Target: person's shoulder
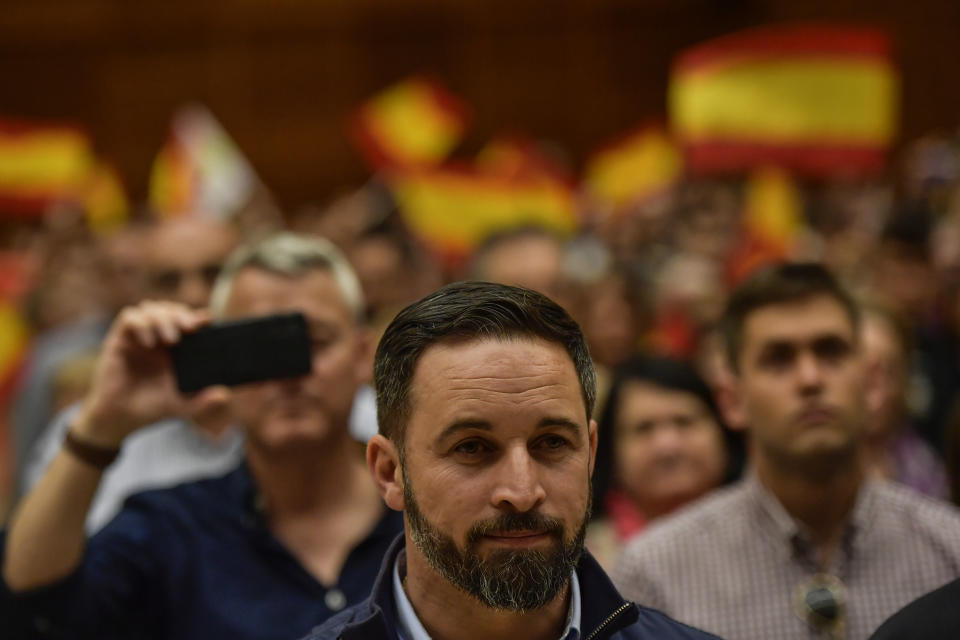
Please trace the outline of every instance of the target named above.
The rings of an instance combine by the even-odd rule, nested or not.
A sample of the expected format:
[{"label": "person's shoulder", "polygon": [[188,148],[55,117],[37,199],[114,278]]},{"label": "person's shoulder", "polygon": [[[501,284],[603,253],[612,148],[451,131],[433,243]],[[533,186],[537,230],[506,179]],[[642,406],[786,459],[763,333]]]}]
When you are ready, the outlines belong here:
[{"label": "person's shoulder", "polygon": [[923,494],[907,486],[891,482],[877,482],[873,485],[878,504],[878,511],[888,520],[909,528],[914,533],[930,533],[935,535],[960,530],[960,510],[955,505]]},{"label": "person's shoulder", "polygon": [[87,555],[94,563],[105,562],[118,556],[139,557],[138,562],[153,565],[156,570],[164,570],[173,564],[175,559],[188,562],[200,562],[212,542],[222,544],[231,536],[243,533],[242,510],[229,489],[230,473],[223,477],[186,483],[168,488],[148,490],[130,495],[116,515],[91,537],[87,545]]},{"label": "person's shoulder", "polygon": [[161,503],[171,501],[179,502],[201,500],[220,497],[230,492],[237,480],[236,476],[240,473],[241,469],[234,469],[224,474],[213,477],[179,483],[174,486],[147,490],[134,494],[130,497],[129,502],[148,502]]},{"label": "person's shoulder", "polygon": [[241,476],[244,470],[238,468],[219,476],[186,482],[169,487],[145,490],[130,495],[124,502],[117,519],[128,518],[136,514],[141,518],[174,520],[187,518],[192,521],[199,517],[213,517],[224,511],[234,512],[243,490],[239,485],[243,483]]},{"label": "person's shoulder", "polygon": [[705,540],[720,542],[727,537],[737,535],[734,530],[742,526],[741,519],[732,516],[742,510],[745,497],[745,489],[740,483],[731,486],[718,489],[711,492],[674,513],[654,521],[626,544],[625,551],[628,555],[656,549],[681,549],[688,545],[695,545],[702,548]]},{"label": "person's shoulder", "polygon": [[367,620],[376,614],[369,599],[345,609],[328,619],[318,626],[312,629],[302,640],[338,640],[347,627]]},{"label": "person's shoulder", "polygon": [[960,613],[955,604],[960,601],[960,578],[923,596],[909,604],[884,622],[870,638],[870,640],[897,640],[920,637],[931,640],[954,639],[960,634]]},{"label": "person's shoulder", "polygon": [[634,624],[621,631],[621,635],[612,637],[625,640],[655,638],[659,639],[696,640],[718,640],[717,636],[680,622],[668,616],[661,611],[640,605],[636,605],[638,610],[638,619]]},{"label": "person's shoulder", "polygon": [[894,509],[916,515],[922,518],[944,519],[960,522],[960,510],[955,505],[924,494],[906,485],[888,481],[876,481],[873,486],[876,493],[884,509]]},{"label": "person's shoulder", "polygon": [[626,544],[611,570],[611,579],[625,596],[652,606],[667,608],[674,597],[662,590],[674,591],[677,584],[693,581],[700,582],[710,578],[710,572],[704,573],[702,568],[742,558],[744,537],[751,535],[747,518],[743,517],[744,507],[744,492],[738,484],[717,491],[686,507],[681,511],[656,521]]}]

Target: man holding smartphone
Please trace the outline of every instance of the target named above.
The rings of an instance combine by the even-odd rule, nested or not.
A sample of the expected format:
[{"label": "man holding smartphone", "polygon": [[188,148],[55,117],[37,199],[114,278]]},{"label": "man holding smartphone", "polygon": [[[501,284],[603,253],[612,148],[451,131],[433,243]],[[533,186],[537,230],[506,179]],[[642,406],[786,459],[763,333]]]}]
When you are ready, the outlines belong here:
[{"label": "man holding smartphone", "polygon": [[[104,276],[104,285],[112,290],[120,282],[125,293],[110,306],[111,314],[94,326],[84,323],[79,331],[55,332],[40,341],[18,394],[12,419],[17,450],[15,476],[18,499],[33,487],[61,447],[66,428],[75,415],[75,405],[54,416],[55,399],[54,380],[66,362],[97,353],[115,316],[124,307],[146,299],[173,301],[200,309],[208,304],[213,283],[225,259],[240,241],[235,226],[197,213],[180,218],[156,220],[133,224],[107,242],[110,270],[123,275]],[[125,448],[124,455],[107,473],[87,517],[87,531],[93,533],[115,516],[125,498],[137,491],[221,474],[236,465],[242,453],[242,437],[228,427],[227,392],[222,388],[212,387],[194,396],[183,419],[166,420],[152,428],[142,429]],[[90,383],[88,373],[83,384]]]},{"label": "man holding smartphone", "polygon": [[[354,273],[338,251],[325,241],[280,233],[230,256],[215,287],[211,313],[172,303],[149,302],[124,310],[110,329],[90,391],[60,453],[17,512],[6,535],[3,566],[5,609],[37,637],[250,638],[296,637],[324,618],[367,595],[387,545],[400,529],[402,519],[385,508],[346,428],[355,391],[370,372],[371,342],[362,324],[362,295]],[[82,524],[103,472],[129,434],[164,417],[181,413],[189,399],[178,391],[169,350],[185,335],[208,323],[211,315],[228,319],[293,312],[304,314],[311,343],[311,372],[304,376],[237,386],[230,401],[236,417],[247,433],[247,454],[239,468],[223,477],[140,494],[130,499],[116,519],[87,542]]]}]

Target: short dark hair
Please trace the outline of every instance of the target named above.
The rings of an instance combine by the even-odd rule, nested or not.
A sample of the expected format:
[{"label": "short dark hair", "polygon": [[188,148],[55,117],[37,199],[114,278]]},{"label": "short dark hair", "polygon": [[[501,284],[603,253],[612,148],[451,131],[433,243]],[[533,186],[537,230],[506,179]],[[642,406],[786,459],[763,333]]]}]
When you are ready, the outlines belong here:
[{"label": "short dark hair", "polygon": [[463,341],[490,338],[499,340],[520,337],[540,338],[562,345],[570,356],[577,373],[588,419],[592,414],[596,398],[596,376],[585,339],[578,325],[564,309],[545,296],[529,289],[485,282],[461,282],[448,285],[403,309],[388,326],[377,348],[374,366],[374,381],[377,399],[377,413],[380,433],[393,441],[402,451],[406,427],[411,411],[410,389],[417,362],[426,349],[439,342],[455,340]]},{"label": "short dark hair", "polygon": [[848,316],[855,333],[859,333],[860,311],[855,300],[826,267],[818,263],[806,262],[781,263],[766,267],[757,271],[731,293],[719,326],[725,344],[728,361],[734,371],[739,371],[739,356],[743,340],[743,327],[748,316],[758,309],[772,305],[800,301],[819,296],[829,296],[841,305]]}]

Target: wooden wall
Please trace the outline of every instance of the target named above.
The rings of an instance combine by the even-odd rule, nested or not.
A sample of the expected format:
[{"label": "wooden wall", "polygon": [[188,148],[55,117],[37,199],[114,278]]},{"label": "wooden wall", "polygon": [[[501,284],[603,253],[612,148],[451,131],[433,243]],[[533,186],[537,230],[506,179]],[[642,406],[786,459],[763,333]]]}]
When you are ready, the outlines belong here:
[{"label": "wooden wall", "polygon": [[960,3],[949,0],[902,2],[870,0],[509,0],[170,0],[159,2],[116,0],[4,0],[0,3],[0,110],[1,114],[77,120],[90,128],[103,152],[116,161],[134,194],[143,195],[149,164],[162,139],[172,110],[185,101],[198,99],[209,106],[248,154],[259,172],[288,208],[327,198],[335,190],[362,182],[367,173],[344,134],[344,120],[359,100],[410,72],[430,71],[477,109],[467,149],[502,131],[518,131],[560,142],[579,163],[591,149],[642,119],[662,115],[669,61],[680,48],[738,28],[783,20],[820,18],[873,23],[892,30],[905,71],[904,133],[909,137],[933,128],[960,126],[960,84],[955,77],[960,33]]}]

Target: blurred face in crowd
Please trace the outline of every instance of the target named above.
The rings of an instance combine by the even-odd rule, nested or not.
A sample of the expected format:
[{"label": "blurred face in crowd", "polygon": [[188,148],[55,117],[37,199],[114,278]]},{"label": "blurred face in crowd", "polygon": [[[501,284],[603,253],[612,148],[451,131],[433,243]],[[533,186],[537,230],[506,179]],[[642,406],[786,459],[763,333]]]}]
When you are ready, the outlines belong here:
[{"label": "blurred face in crowd", "polygon": [[350,250],[350,260],[361,282],[368,308],[373,315],[382,309],[394,307],[408,303],[414,298],[413,291],[415,275],[406,260],[401,247],[388,236],[374,236],[358,239]]},{"label": "blurred face in crowd", "polygon": [[624,383],[621,389],[615,420],[615,471],[618,485],[636,502],[648,517],[657,517],[719,485],[722,481],[727,462],[727,456],[720,426],[701,399],[689,392],[661,387],[644,381],[634,380]]},{"label": "blurred face in crowd", "polygon": [[142,264],[145,247],[143,230],[137,227],[128,227],[105,237],[100,240],[101,268],[105,305],[108,310],[115,311],[127,305],[135,303],[143,297],[143,268]]},{"label": "blurred face in crowd", "polygon": [[676,254],[664,263],[655,279],[655,305],[661,313],[680,310],[698,326],[707,326],[715,322],[722,311],[724,285],[716,263],[694,254]]},{"label": "blurred face in crowd", "polygon": [[871,266],[873,285],[877,291],[881,291],[902,312],[919,318],[929,310],[936,295],[936,279],[927,258],[915,248],[899,242],[887,240],[881,243]]},{"label": "blurred face in crowd", "polygon": [[865,423],[864,374],[855,327],[841,303],[826,294],[795,301],[764,306],[750,313],[743,323],[738,373],[735,382],[735,424],[746,424],[752,439],[752,455],[763,459],[757,462],[796,468],[849,459],[855,451]]},{"label": "blurred face in crowd", "polygon": [[233,389],[233,406],[237,419],[245,426],[250,446],[273,451],[327,443],[331,440],[346,436],[348,419],[356,388],[369,377],[370,365],[369,343],[366,333],[357,323],[333,277],[326,269],[316,268],[296,277],[280,275],[248,266],[236,274],[225,315],[234,318],[297,311],[305,314],[312,344],[312,373],[299,378],[243,385]]},{"label": "blurred face in crowd", "polygon": [[544,294],[554,300],[558,300],[562,272],[563,248],[558,240],[548,235],[530,234],[506,239],[490,248],[483,260],[481,278],[489,281],[532,289]]},{"label": "blurred face in crowd", "polygon": [[225,258],[238,242],[237,234],[230,226],[208,220],[186,218],[160,222],[146,237],[146,269],[148,297],[179,302],[197,308],[204,307],[208,302],[213,283]]},{"label": "blurred face in crowd", "polygon": [[608,278],[600,282],[590,285],[585,292],[585,298],[580,320],[589,345],[591,355],[596,363],[612,367],[634,354],[637,350],[640,337],[642,318],[627,296],[626,283],[617,278]]},{"label": "blurred face in crowd", "polygon": [[877,314],[868,312],[864,315],[861,330],[863,355],[871,380],[869,400],[870,417],[865,426],[871,435],[888,435],[900,426],[899,422],[905,412],[905,399],[907,380],[905,356],[895,328],[884,318]]},{"label": "blurred face in crowd", "polygon": [[596,424],[588,421],[578,377],[569,355],[561,345],[538,339],[495,340],[438,343],[425,350],[415,370],[411,388],[411,409],[402,457],[403,501],[409,538],[415,543],[417,559],[408,548],[408,563],[426,561],[434,572],[491,607],[508,610],[540,609],[562,592],[580,553],[589,509],[589,480],[596,448]]},{"label": "blurred face in crowd", "polygon": [[86,315],[101,312],[101,291],[98,259],[93,245],[84,239],[76,238],[51,246],[35,286],[34,300],[35,316],[34,322],[39,331],[70,323]]}]

